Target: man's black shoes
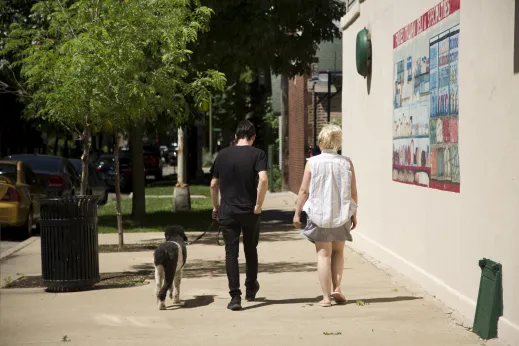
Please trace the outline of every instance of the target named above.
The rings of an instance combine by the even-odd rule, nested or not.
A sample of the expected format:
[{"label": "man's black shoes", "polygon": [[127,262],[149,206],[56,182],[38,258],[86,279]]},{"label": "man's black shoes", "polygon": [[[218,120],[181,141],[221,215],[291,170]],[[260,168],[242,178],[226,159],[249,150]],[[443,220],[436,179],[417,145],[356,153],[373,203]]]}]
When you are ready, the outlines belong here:
[{"label": "man's black shoes", "polygon": [[227,307],[229,309],[233,311],[237,311],[242,309],[241,302],[241,297],[239,296],[235,296],[234,298],[233,296]]},{"label": "man's black shoes", "polygon": [[247,289],[246,291],[246,295],[245,299],[248,301],[254,301],[256,297],[256,295],[260,288],[259,282],[257,281],[255,281],[254,285],[254,289],[251,290]]}]

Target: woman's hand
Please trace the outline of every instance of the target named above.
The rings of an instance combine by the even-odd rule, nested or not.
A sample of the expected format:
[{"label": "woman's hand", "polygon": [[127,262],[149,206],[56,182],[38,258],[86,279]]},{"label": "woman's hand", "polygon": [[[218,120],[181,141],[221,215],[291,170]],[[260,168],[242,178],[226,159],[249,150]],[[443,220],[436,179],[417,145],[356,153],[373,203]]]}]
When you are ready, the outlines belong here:
[{"label": "woman's hand", "polygon": [[352,224],[351,231],[355,229],[357,225],[357,216],[356,214],[352,216],[351,220]]},{"label": "woman's hand", "polygon": [[301,228],[300,215],[299,216],[296,212],[296,214],[294,214],[293,221],[293,225],[297,228]]}]

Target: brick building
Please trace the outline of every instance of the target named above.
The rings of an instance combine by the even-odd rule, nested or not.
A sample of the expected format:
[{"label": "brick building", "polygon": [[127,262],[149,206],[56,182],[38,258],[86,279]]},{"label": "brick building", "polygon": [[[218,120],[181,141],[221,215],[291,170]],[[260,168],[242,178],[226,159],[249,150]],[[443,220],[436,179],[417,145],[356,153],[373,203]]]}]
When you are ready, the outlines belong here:
[{"label": "brick building", "polygon": [[290,191],[297,192],[302,180],[305,164],[305,160],[308,155],[308,122],[310,93],[308,89],[307,77],[303,76],[298,76],[288,81],[288,159],[288,187]]},{"label": "brick building", "polygon": [[[333,42],[327,42],[320,45],[316,57],[318,61],[318,76],[298,76],[289,80],[283,86],[283,78],[273,80],[273,100],[280,103],[279,113],[280,117],[280,161],[283,171],[285,189],[297,193],[302,180],[306,160],[316,141],[316,137],[322,128],[328,121],[328,115],[331,123],[341,124],[341,109],[342,99],[341,95],[342,77],[341,69],[342,59],[342,42],[338,40]],[[282,85],[279,89],[274,83]],[[328,78],[330,78],[330,87],[328,87]],[[281,97],[274,96],[278,93]],[[316,122],[317,128],[313,127]]]}]

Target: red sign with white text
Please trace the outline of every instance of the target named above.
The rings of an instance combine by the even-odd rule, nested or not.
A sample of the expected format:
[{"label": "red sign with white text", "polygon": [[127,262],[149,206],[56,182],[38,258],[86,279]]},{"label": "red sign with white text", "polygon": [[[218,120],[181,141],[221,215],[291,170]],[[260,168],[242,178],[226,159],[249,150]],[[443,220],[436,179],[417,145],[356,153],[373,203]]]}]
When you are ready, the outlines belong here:
[{"label": "red sign with white text", "polygon": [[417,19],[411,23],[404,27],[394,34],[393,41],[393,47],[394,49],[409,40],[420,34],[435,25],[460,9],[460,0],[442,0],[442,1]]}]

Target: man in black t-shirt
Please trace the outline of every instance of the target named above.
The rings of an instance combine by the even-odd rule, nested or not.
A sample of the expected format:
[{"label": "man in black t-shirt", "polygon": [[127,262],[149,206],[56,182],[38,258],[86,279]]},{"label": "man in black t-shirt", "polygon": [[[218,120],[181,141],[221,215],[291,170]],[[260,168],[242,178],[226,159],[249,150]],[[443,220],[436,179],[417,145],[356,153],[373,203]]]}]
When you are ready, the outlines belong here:
[{"label": "man in black t-shirt", "polygon": [[[258,270],[258,259],[257,248],[259,237],[259,221],[265,196],[268,188],[267,167],[266,155],[263,151],[252,146],[255,139],[255,127],[249,120],[243,120],[238,126],[236,133],[236,145],[220,151],[211,169],[212,178],[211,185],[211,194],[213,206],[213,219],[218,219],[225,243],[226,259],[226,268],[231,299],[227,309],[236,310],[241,310],[241,296],[238,261],[240,235],[243,231],[243,242],[246,261],[246,300],[253,301],[259,289],[259,284],[257,280]],[[219,198],[219,191],[221,195],[221,204]]]}]

